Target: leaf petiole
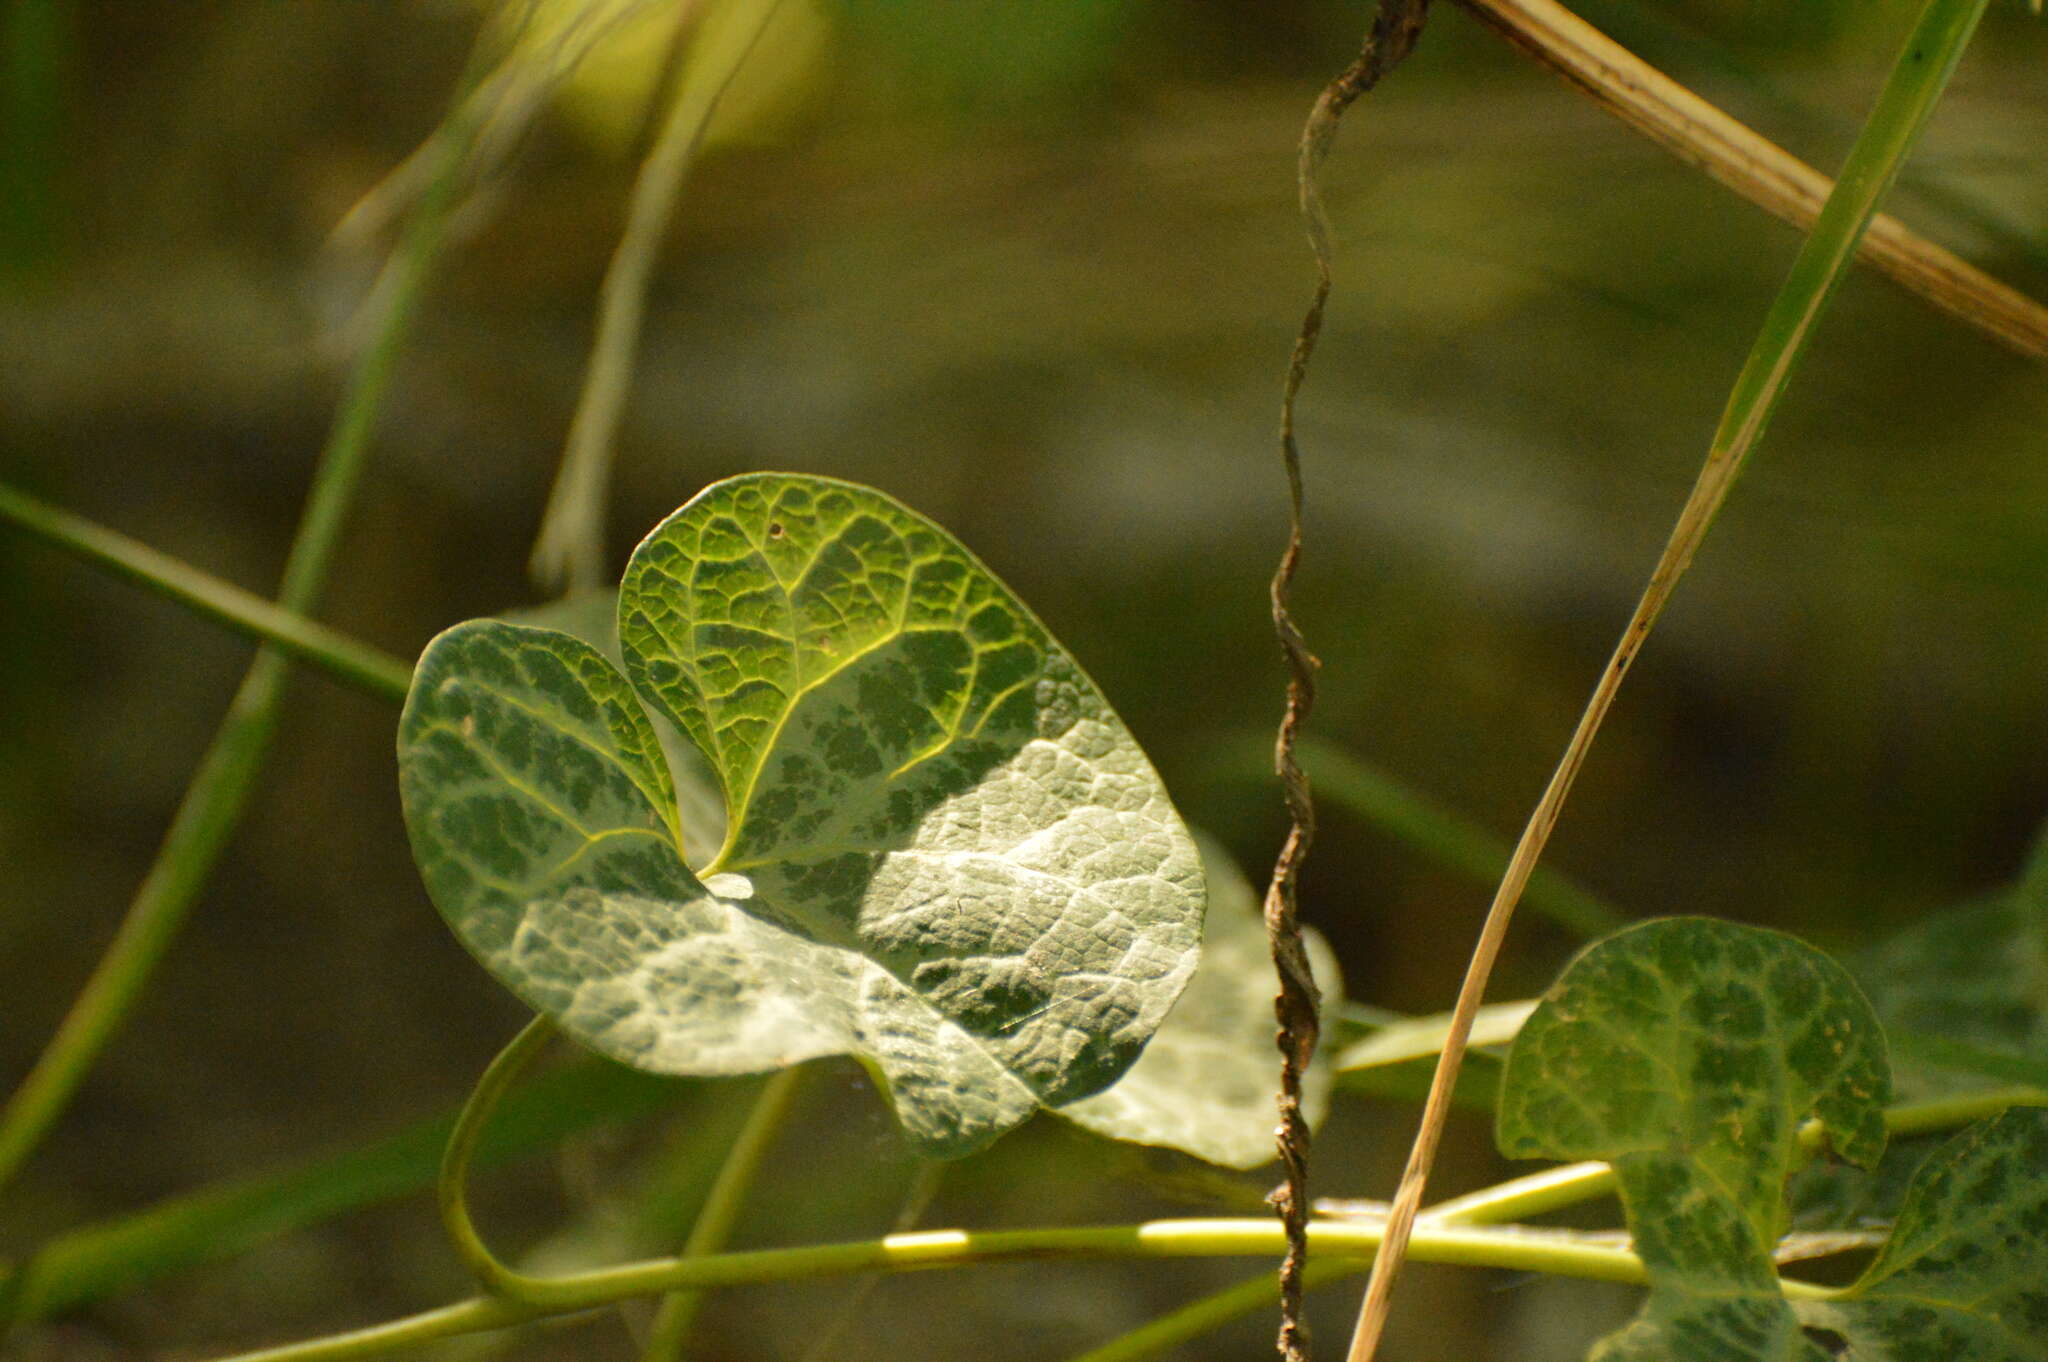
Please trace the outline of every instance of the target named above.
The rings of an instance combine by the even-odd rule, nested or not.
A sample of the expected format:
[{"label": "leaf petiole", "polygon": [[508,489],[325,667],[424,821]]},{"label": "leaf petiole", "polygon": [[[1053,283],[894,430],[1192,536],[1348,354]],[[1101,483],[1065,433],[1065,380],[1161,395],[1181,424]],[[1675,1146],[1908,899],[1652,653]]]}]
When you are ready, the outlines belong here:
[{"label": "leaf petiole", "polygon": [[546,1283],[510,1268],[484,1244],[466,1205],[466,1184],[469,1167],[490,1117],[506,1091],[557,1032],[553,1020],[544,1013],[533,1018],[490,1063],[458,1115],[443,1156],[437,1183],[437,1199],[443,1226],[453,1247],[487,1294],[495,1298],[524,1302],[538,1300],[545,1292]]}]

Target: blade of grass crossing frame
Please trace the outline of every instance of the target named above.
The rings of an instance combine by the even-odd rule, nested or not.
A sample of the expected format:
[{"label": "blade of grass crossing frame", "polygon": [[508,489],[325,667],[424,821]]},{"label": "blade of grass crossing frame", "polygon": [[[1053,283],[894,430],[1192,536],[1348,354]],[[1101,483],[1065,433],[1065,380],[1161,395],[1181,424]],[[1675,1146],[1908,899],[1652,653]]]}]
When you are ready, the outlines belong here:
[{"label": "blade of grass crossing frame", "polygon": [[[169,1198],[143,1210],[65,1232],[14,1269],[0,1269],[0,1296],[12,1295],[16,1318],[25,1323],[70,1311],[172,1273],[247,1251],[279,1235],[314,1226],[341,1214],[431,1188],[455,1114],[452,1109],[379,1138],[265,1173],[237,1178]],[[704,1091],[592,1058],[545,1073],[509,1094],[478,1151],[479,1168],[549,1150],[577,1133],[599,1126],[627,1123],[688,1101],[709,1102]],[[692,1118],[711,1122],[713,1114],[699,1111]],[[23,1271],[32,1275],[25,1286],[14,1279]]]},{"label": "blade of grass crossing frame", "polygon": [[[1833,185],[1820,172],[1651,66],[1555,0],[1457,0],[1465,9],[1654,143],[1760,207],[1803,231],[1813,227]],[[2024,357],[2048,359],[2048,308],[1989,275],[1890,216],[1879,214],[1857,243],[1862,261],[1932,305]]]},{"label": "blade of grass crossing frame", "polygon": [[[757,1095],[744,1125],[728,1151],[684,1244],[683,1257],[714,1255],[724,1249],[768,1149],[781,1130],[805,1071],[793,1065],[768,1076]],[[663,1296],[642,1351],[642,1362],[678,1362],[705,1292],[685,1290]]]},{"label": "blade of grass crossing frame", "polygon": [[[174,818],[163,844],[117,933],[48,1046],[0,1114],[0,1186],[12,1178],[53,1126],[104,1047],[121,1025],[171,943],[246,806],[278,721],[287,667],[285,656],[266,647],[256,655]],[[391,373],[440,247],[461,160],[473,129],[458,122],[447,125],[433,191],[422,201],[411,229],[395,254],[378,329],[351,374],[285,568],[278,605],[299,614],[316,602],[341,533]]]},{"label": "blade of grass crossing frame", "polygon": [[0,520],[109,572],[146,587],[212,621],[269,646],[371,696],[395,705],[404,703],[412,673],[410,664],[117,532],[43,502],[12,487],[0,483]]},{"label": "blade of grass crossing frame", "polygon": [[1375,1263],[1349,1354],[1350,1362],[1368,1362],[1373,1357],[1446,1116],[1469,1031],[1516,904],[1619,685],[1715,518],[1735,478],[1763,433],[1819,318],[1853,262],[1858,243],[1932,111],[1986,7],[1987,0],[1929,0],[1894,66],[1831,194],[1768,313],[1735,384],[1699,477],[1633,614],[1540,801],[1527,824],[1483,927],[1458,998],[1448,1039]]}]

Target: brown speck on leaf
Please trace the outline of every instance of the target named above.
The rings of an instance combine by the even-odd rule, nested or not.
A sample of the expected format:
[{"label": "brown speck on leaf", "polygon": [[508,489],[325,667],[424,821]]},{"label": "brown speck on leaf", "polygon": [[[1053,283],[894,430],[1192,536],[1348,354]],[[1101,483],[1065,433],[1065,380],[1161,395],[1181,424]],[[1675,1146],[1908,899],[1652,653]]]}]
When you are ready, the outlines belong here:
[{"label": "brown speck on leaf", "polygon": [[785,536],[785,527],[779,522],[771,522],[767,528],[767,536],[772,539],[779,539]]}]

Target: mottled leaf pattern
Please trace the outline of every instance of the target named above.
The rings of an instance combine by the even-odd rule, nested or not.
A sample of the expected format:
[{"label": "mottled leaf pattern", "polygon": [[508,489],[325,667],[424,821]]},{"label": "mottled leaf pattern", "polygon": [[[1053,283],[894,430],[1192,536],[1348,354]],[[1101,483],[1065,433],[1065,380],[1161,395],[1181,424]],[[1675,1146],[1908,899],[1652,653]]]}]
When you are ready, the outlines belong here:
[{"label": "mottled leaf pattern", "polygon": [[1836,1301],[1797,1303],[1798,1316],[1809,1326],[1830,1331],[1847,1345],[1839,1355],[1857,1362],[2044,1362],[2048,1357],[2048,1110],[2027,1107],[1972,1126],[1935,1153],[1912,1180],[1892,1236],[1862,1278]]},{"label": "mottled leaf pattern", "polygon": [[[651,720],[672,777],[677,808],[677,820],[689,866],[702,870],[724,844],[727,827],[724,800],[706,760],[668,720],[654,714]],[[561,631],[592,645],[622,671],[625,664],[618,636],[618,592],[614,590],[590,590],[538,605],[501,612],[497,617],[511,623]]]},{"label": "mottled leaf pattern", "polygon": [[[1200,858],[1149,764],[1093,685],[1023,606],[947,533],[878,492],[812,476],[750,475],[714,485],[656,529],[632,556],[617,604],[625,677],[594,648],[563,633],[482,620],[448,631],[422,657],[400,732],[401,777],[409,829],[432,896],[458,934],[498,977],[588,1046],[642,1068],[690,1075],[757,1071],[828,1053],[854,1054],[878,1074],[912,1140],[935,1156],[965,1154],[1044,1106],[1072,1102],[1107,1087],[1131,1065],[1194,971],[1204,898]],[[674,784],[643,700],[701,751],[726,796],[726,838],[699,878],[679,846]]]},{"label": "mottled leaf pattern", "polygon": [[[1201,964],[1182,997],[1131,1070],[1108,1090],[1056,1109],[1057,1114],[1110,1138],[1175,1148],[1225,1167],[1252,1168],[1276,1159],[1276,1067],[1273,970],[1257,893],[1219,847],[1203,842],[1209,899]],[[1320,935],[1309,929],[1304,938],[1327,1013],[1342,1003],[1341,981],[1334,955]],[[1331,1083],[1329,1059],[1321,1053],[1304,1076],[1304,1108],[1312,1125],[1327,1113]]]},{"label": "mottled leaf pattern", "polygon": [[1642,924],[1595,945],[1574,962],[1524,1025],[1509,1055],[1498,1122],[1500,1147],[1511,1156],[1609,1160],[1614,1166],[1636,1248],[1650,1270],[1653,1292],[1640,1318],[1594,1350],[1601,1362],[1770,1362],[1827,1357],[1804,1334],[1778,1288],[1770,1252],[1785,1225],[1784,1186],[1797,1156],[1797,1128],[1810,1117],[1820,1120],[1837,1155],[1865,1166],[1885,1147],[1882,1108],[1889,1096],[1889,1071],[1876,1019],[1844,970],[1827,957],[1786,935],[1705,919],[1673,919]]}]

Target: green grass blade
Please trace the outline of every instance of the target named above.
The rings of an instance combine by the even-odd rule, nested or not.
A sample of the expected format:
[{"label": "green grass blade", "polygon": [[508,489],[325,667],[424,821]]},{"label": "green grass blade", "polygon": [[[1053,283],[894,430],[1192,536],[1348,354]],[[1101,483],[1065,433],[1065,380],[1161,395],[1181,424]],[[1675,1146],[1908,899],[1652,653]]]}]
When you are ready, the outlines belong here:
[{"label": "green grass blade", "polygon": [[1848,273],[1860,239],[1921,134],[1986,7],[1988,0],[1931,0],[1913,30],[1857,140],[1811,235],[1807,238],[1771,308],[1734,387],[1713,446],[1730,464],[1725,481],[1730,482],[1764,431],[1821,314]]},{"label": "green grass blade", "polygon": [[322,670],[338,680],[387,703],[402,704],[410,683],[411,667],[403,661],[112,530],[4,485],[0,485],[0,519],[36,538],[187,607],[206,618]]},{"label": "green grass blade", "polygon": [[[1379,767],[1365,762],[1334,743],[1305,737],[1297,742],[1300,759],[1320,797],[1420,856],[1458,874],[1490,886],[1497,883],[1510,861],[1510,843]],[[1596,939],[1629,925],[1633,918],[1567,876],[1550,868],[1539,868],[1532,876],[1524,897],[1530,909],[1582,940]],[[1215,768],[1215,778],[1271,779],[1271,738],[1262,735],[1230,746]]]},{"label": "green grass blade", "polygon": [[1763,323],[1733,390],[1697,482],[1545,791],[1528,821],[1488,913],[1459,992],[1451,1029],[1394,1203],[1349,1351],[1350,1362],[1372,1362],[1413,1221],[1418,1212],[1464,1055],[1466,1037],[1518,902],[1622,681],[1690,563],[1777,406],[1824,310],[1850,268],[1860,239],[1940,97],[1986,7],[1987,0],[1930,0],[1906,42],[1831,194]]},{"label": "green grass blade", "polygon": [[[51,1041],[0,1114],[0,1187],[15,1175],[54,1125],[108,1041],[123,1023],[179,929],[245,809],[278,722],[288,668],[286,656],[266,647],[257,654],[175,815],[163,845],[113,939]],[[304,614],[316,603],[358,483],[386,389],[443,243],[444,231],[477,125],[473,116],[457,113],[440,131],[433,175],[382,284],[383,307],[371,339],[354,366],[324,448],[284,572],[278,603],[287,612]]]},{"label": "green grass blade", "polygon": [[[693,1224],[682,1252],[687,1257],[715,1254],[724,1250],[766,1153],[780,1133],[805,1070],[794,1065],[769,1076],[756,1097],[747,1119],[726,1155]],[[642,1362],[679,1362],[694,1319],[707,1293],[685,1289],[662,1297],[642,1352]]]},{"label": "green grass blade", "polygon": [[[370,1205],[432,1187],[456,1113],[452,1109],[383,1138],[284,1169],[238,1179],[166,1200],[138,1213],[75,1229],[47,1243],[27,1263],[32,1277],[17,1297],[18,1318],[25,1321],[57,1315],[184,1269],[236,1255],[274,1237]],[[551,1070],[509,1093],[477,1148],[476,1166],[491,1166],[551,1148],[572,1135],[602,1125],[631,1121],[673,1103],[692,1088],[592,1058]],[[0,1273],[0,1296],[13,1293],[16,1281]]]}]

